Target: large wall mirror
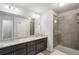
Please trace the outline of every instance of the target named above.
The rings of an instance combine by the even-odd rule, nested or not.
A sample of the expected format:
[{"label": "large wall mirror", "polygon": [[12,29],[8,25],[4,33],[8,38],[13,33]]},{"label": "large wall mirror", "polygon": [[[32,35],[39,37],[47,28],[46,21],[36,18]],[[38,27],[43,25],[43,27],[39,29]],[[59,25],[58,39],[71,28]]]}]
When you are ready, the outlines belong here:
[{"label": "large wall mirror", "polygon": [[17,38],[24,38],[30,36],[30,21],[27,19],[18,17],[14,17],[14,37]]},{"label": "large wall mirror", "polygon": [[18,16],[9,15],[5,14],[0,14],[0,40],[11,40],[15,39],[26,38],[32,35],[34,35],[35,31],[34,26],[35,28],[35,25],[34,22],[35,24],[34,19],[30,19],[30,20],[27,18],[22,17]]}]

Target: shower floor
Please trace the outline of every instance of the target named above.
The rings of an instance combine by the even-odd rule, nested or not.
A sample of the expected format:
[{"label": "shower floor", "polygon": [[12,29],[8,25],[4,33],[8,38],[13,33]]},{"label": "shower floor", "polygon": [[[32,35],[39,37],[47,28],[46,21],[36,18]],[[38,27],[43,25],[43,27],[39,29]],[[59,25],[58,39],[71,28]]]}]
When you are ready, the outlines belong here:
[{"label": "shower floor", "polygon": [[55,51],[51,52],[46,51],[46,50],[38,54],[39,55],[66,55],[66,54],[58,50],[54,49],[54,50]]},{"label": "shower floor", "polygon": [[46,50],[42,52],[37,54],[38,55],[79,55],[79,51],[77,50],[72,49],[67,47],[61,46],[63,45],[59,45],[55,47],[52,52],[50,52],[47,50]]}]

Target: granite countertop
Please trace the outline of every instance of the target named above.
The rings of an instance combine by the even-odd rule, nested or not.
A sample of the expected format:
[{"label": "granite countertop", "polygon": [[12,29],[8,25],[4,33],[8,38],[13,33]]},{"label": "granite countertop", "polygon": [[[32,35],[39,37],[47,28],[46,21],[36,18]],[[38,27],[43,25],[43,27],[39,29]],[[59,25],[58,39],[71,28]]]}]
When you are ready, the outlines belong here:
[{"label": "granite countertop", "polygon": [[5,41],[1,41],[0,44],[0,48],[2,48],[14,45],[22,43],[31,41],[40,39],[41,38],[45,38],[47,36],[31,36],[33,37],[24,38],[13,40]]}]

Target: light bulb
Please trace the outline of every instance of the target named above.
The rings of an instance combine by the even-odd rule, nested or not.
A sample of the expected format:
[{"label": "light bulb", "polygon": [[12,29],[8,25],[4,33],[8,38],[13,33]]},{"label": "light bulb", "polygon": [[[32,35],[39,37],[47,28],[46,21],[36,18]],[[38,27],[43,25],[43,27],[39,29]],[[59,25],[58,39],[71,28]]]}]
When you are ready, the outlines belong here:
[{"label": "light bulb", "polygon": [[9,9],[9,6],[7,5],[5,5],[5,8]]},{"label": "light bulb", "polygon": [[16,8],[15,7],[15,11],[18,11],[20,9]]},{"label": "light bulb", "polygon": [[15,8],[11,6],[10,5],[10,9],[13,10]]}]

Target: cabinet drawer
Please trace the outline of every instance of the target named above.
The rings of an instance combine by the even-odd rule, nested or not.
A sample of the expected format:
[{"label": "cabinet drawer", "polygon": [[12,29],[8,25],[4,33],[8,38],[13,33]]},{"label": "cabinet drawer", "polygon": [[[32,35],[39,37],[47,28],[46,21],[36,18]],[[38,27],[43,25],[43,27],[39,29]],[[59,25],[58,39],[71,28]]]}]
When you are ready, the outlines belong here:
[{"label": "cabinet drawer", "polygon": [[14,55],[26,55],[26,48],[22,48],[17,50],[14,52]]},{"label": "cabinet drawer", "polygon": [[39,44],[43,42],[43,39],[40,39],[35,42],[38,44]]},{"label": "cabinet drawer", "polygon": [[28,55],[35,55],[36,53],[36,51],[34,50],[29,52],[28,51]]},{"label": "cabinet drawer", "polygon": [[47,42],[47,38],[42,38],[38,40],[35,41],[38,43]]},{"label": "cabinet drawer", "polygon": [[18,44],[14,46],[15,51],[16,50],[18,49],[25,48],[26,47],[26,43],[21,43],[23,44]]},{"label": "cabinet drawer", "polygon": [[16,50],[22,48],[26,47],[26,44],[24,43],[22,44],[20,44],[7,47],[0,49],[0,54],[5,54]]},{"label": "cabinet drawer", "polygon": [[6,53],[5,55],[14,55],[14,52],[8,52],[10,53]]},{"label": "cabinet drawer", "polygon": [[45,43],[42,43],[37,45],[37,49],[43,49],[45,47],[44,44]]},{"label": "cabinet drawer", "polygon": [[30,51],[36,50],[35,44],[34,46],[29,46],[27,49],[28,53]]},{"label": "cabinet drawer", "polygon": [[42,45],[38,45],[39,47],[38,46],[36,52],[38,53],[46,49],[47,48]]},{"label": "cabinet drawer", "polygon": [[13,48],[13,46],[9,47],[7,47],[0,49],[0,55],[3,54],[7,54],[5,53],[11,52],[16,49]]},{"label": "cabinet drawer", "polygon": [[30,46],[35,45],[35,41],[30,41],[32,42],[27,42],[27,46]]}]

